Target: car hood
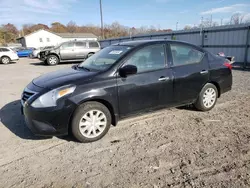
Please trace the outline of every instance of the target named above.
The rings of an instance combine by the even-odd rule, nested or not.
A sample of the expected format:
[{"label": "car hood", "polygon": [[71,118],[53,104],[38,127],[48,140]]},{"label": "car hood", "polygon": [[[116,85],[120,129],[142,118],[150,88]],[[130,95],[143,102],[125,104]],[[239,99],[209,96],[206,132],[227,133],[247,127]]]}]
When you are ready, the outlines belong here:
[{"label": "car hood", "polygon": [[75,68],[67,68],[61,70],[45,74],[37,78],[36,78],[32,81],[36,86],[44,88],[53,89],[61,86],[70,84],[75,83],[79,80],[82,81],[90,79],[94,75],[98,73],[94,72],[89,72],[84,70],[80,70]]},{"label": "car hood", "polygon": [[41,51],[39,50],[34,50],[33,53],[39,53]]}]

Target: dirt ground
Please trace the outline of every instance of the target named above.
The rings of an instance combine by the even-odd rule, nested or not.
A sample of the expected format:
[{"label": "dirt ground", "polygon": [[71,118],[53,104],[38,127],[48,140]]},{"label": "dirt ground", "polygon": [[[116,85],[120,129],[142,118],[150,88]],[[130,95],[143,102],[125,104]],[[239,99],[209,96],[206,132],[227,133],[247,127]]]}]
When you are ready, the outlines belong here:
[{"label": "dirt ground", "polygon": [[99,141],[88,144],[77,143],[70,136],[58,138],[47,138],[35,137],[26,126],[20,112],[20,97],[23,89],[33,78],[47,72],[71,66],[71,64],[59,65],[55,67],[44,66],[36,60],[26,59],[21,59],[18,63],[9,65],[0,65],[0,119],[0,187],[83,187],[127,187],[134,188],[141,187],[145,188],[170,187],[250,187],[250,71],[233,70],[234,82],[232,91],[225,94],[219,99],[217,105],[212,111],[203,113],[195,111],[191,108],[173,108],[121,121],[116,127],[112,127],[107,135]]}]

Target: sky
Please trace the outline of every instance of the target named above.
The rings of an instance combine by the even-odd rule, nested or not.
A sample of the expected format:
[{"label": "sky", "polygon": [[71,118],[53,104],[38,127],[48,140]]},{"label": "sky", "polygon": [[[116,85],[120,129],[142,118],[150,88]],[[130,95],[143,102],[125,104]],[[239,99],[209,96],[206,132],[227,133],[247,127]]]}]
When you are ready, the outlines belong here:
[{"label": "sky", "polygon": [[[169,0],[102,0],[103,14],[103,19],[105,24],[110,24],[115,21],[117,21],[121,24],[129,27],[152,26],[161,29],[176,29],[176,23],[178,22],[177,28],[180,29],[187,25],[198,25],[201,21],[201,16],[204,19],[211,19],[211,14],[213,21],[225,23],[229,21],[232,14],[237,13],[245,14],[245,19],[250,18],[250,0]],[[53,22],[60,22],[66,25],[69,21],[73,21],[79,25],[85,25],[87,24],[100,25],[100,21],[99,0],[0,0],[0,24],[13,23],[19,28],[24,24],[34,24],[41,23],[49,25]]]}]

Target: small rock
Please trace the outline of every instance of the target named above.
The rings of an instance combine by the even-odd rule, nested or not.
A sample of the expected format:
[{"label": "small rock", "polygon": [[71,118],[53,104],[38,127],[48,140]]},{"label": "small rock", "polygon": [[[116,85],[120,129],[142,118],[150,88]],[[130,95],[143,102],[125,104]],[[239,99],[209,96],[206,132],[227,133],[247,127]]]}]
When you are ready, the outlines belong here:
[{"label": "small rock", "polygon": [[114,144],[112,143],[117,143],[121,141],[119,140],[114,140],[109,142],[111,143]]},{"label": "small rock", "polygon": [[171,168],[170,171],[173,175],[175,172],[175,170]]}]

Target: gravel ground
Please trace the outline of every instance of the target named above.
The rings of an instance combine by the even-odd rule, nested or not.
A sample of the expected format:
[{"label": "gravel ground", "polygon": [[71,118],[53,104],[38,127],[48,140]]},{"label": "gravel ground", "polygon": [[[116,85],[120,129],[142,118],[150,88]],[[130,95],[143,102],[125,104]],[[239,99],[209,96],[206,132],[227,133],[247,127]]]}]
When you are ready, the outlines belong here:
[{"label": "gravel ground", "polygon": [[191,108],[173,108],[121,121],[116,127],[112,127],[109,132],[102,140],[88,144],[77,143],[70,136],[59,138],[47,138],[35,137],[26,127],[20,112],[20,96],[23,89],[33,78],[47,72],[71,66],[71,64],[59,65],[55,67],[42,66],[37,60],[21,59],[18,63],[0,67],[0,109],[0,118],[0,187],[115,187],[130,187],[134,188],[143,187],[250,187],[250,108],[249,104],[250,98],[250,71],[233,70],[234,82],[233,89],[221,97],[213,111],[203,113],[195,111]]}]

